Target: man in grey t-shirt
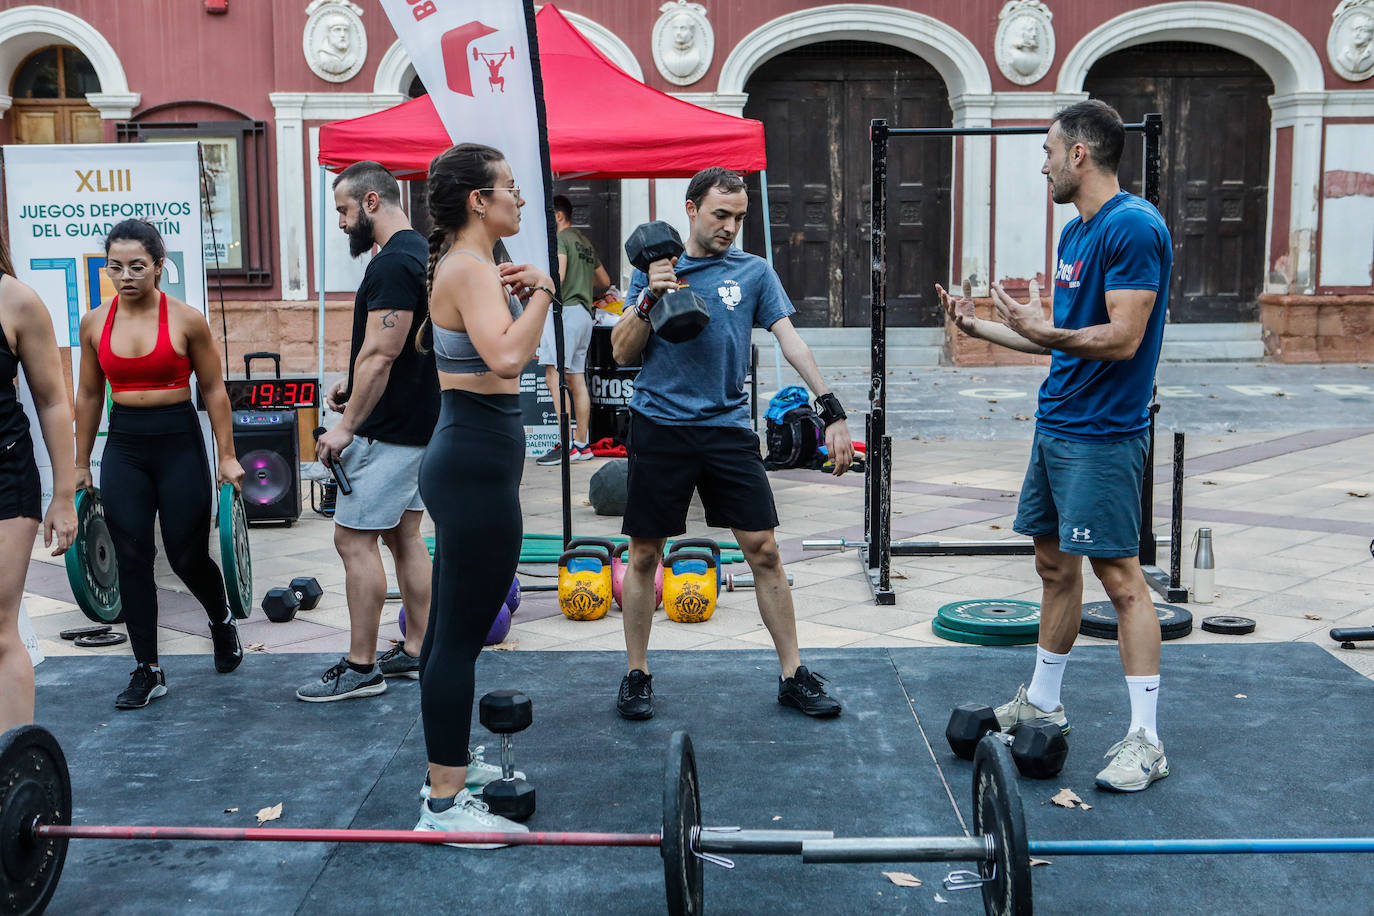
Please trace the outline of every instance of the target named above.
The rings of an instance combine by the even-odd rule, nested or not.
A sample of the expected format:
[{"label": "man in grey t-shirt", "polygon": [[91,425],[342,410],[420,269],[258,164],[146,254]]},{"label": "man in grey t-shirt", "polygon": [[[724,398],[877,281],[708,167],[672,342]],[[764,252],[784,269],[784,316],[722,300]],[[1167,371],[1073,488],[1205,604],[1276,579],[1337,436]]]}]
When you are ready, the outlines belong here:
[{"label": "man in grey t-shirt", "polygon": [[[653,262],[647,274],[635,271],[623,315],[612,332],[614,358],[623,366],[643,356],[630,407],[628,499],[622,532],[630,537],[629,561],[621,592],[628,672],[622,681],[617,702],[618,713],[629,720],[652,717],[652,681],[646,659],[655,602],[654,576],[667,538],[685,532],[687,512],[694,490],[700,494],[710,527],[730,527],[755,577],[755,593],[762,619],[772,636],[781,666],[777,701],[813,716],[837,716],[841,705],[826,693],[820,678],[800,663],[793,604],[774,534],[778,520],[757,437],[751,427],[745,386],[753,326],[764,327],[775,335],[786,358],[816,395],[818,412],[826,426],[826,443],[838,477],[848,469],[854,453],[843,409],[822,378],[812,354],[789,320],[794,310],[772,268],[760,258],[733,247],[749,204],[744,184],[734,172],[714,167],[698,173],[689,183],[685,208],[691,228],[683,257]],[[707,303],[712,319],[697,338],[674,344],[650,333],[650,313],[660,295],[681,287],[688,287]]]}]

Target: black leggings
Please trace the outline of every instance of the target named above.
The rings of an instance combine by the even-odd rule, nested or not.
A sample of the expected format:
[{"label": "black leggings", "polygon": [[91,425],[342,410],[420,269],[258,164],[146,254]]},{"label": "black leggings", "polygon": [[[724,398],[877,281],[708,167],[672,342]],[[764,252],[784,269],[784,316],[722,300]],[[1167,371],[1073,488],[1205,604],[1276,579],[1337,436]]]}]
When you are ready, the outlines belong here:
[{"label": "black leggings", "polygon": [[211,476],[197,413],[189,401],[165,407],[111,406],[109,432],[101,463],[101,497],[116,553],[122,608],[136,662],[156,664],[158,611],[154,573],[154,515],[159,518],[163,542],[171,568],[204,607],[210,621],[224,620],[227,606],[222,574],[208,552],[211,511]]},{"label": "black leggings", "polygon": [[443,390],[441,413],[420,467],[420,493],[436,527],[431,610],[420,661],[421,706],[428,761],[441,766],[466,767],[474,696],[475,662],[516,574],[523,534],[519,490],[523,469],[525,441],[517,395],[480,395],[454,390]]}]

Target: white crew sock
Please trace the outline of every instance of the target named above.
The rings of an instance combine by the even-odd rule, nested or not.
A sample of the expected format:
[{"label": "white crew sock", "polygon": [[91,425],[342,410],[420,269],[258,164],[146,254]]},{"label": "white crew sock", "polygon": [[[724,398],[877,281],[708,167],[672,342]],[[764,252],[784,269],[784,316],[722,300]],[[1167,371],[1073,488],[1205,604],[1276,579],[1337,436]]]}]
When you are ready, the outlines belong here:
[{"label": "white crew sock", "polygon": [[1063,675],[1070,653],[1056,654],[1037,645],[1037,659],[1031,684],[1027,691],[1027,699],[1037,707],[1047,712],[1054,711],[1061,706],[1060,694]]},{"label": "white crew sock", "polygon": [[1130,700],[1131,716],[1128,734],[1132,733],[1139,728],[1144,728],[1147,740],[1158,748],[1162,747],[1156,728],[1156,715],[1160,676],[1129,676],[1125,677]]}]

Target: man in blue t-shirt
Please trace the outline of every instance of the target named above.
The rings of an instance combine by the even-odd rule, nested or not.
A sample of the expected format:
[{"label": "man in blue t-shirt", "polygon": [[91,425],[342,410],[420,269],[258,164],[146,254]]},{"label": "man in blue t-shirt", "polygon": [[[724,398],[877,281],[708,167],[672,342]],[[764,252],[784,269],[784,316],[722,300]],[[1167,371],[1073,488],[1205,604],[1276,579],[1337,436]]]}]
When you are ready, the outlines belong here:
[{"label": "man in blue t-shirt", "polygon": [[[687,186],[685,208],[691,228],[683,256],[652,262],[647,273],[634,271],[625,311],[612,333],[614,359],[623,366],[643,357],[630,405],[628,496],[622,532],[630,537],[629,560],[621,592],[628,672],[622,681],[616,705],[621,717],[646,720],[653,715],[652,680],[646,659],[655,603],[654,578],[667,537],[683,534],[693,491],[699,492],[710,527],[730,527],[754,575],[756,601],[781,663],[777,701],[813,716],[837,716],[841,705],[826,693],[820,678],[801,665],[792,599],[774,534],[778,519],[757,436],[751,428],[746,389],[752,327],[765,327],[777,337],[783,355],[817,396],[817,406],[837,476],[849,469],[854,449],[842,407],[823,381],[812,354],[788,319],[795,311],[772,268],[762,259],[733,247],[748,207],[744,182],[734,172],[714,167],[698,173]],[[651,312],[661,295],[680,288],[689,289],[706,301],[711,321],[695,339],[674,344],[651,333]]]},{"label": "man in blue t-shirt", "polygon": [[1161,633],[1155,610],[1138,560],[1142,477],[1148,450],[1149,409],[1165,321],[1172,259],[1171,236],[1153,205],[1120,189],[1116,171],[1124,144],[1124,129],[1118,112],[1099,100],[1088,100],[1059,111],[1047,135],[1043,169],[1055,204],[1073,203],[1080,214],[1062,229],[1053,281],[1053,321],[1045,317],[1036,283],[1031,284],[1029,302],[1022,305],[993,283],[993,300],[1000,322],[975,318],[966,280],[963,299],[955,299],[937,285],[937,292],[950,317],[964,333],[1024,352],[1052,354],[1051,369],[1040,390],[1036,433],[1013,529],[1034,539],[1037,570],[1042,580],[1041,622],[1032,684],[995,711],[1004,732],[1035,721],[1050,721],[1067,733],[1069,726],[1060,697],[1062,675],[1081,620],[1082,556],[1086,556],[1118,614],[1120,652],[1132,711],[1126,737],[1106,752],[1111,761],[1097,776],[1097,786],[1112,791],[1141,791],[1170,772],[1156,728]]}]

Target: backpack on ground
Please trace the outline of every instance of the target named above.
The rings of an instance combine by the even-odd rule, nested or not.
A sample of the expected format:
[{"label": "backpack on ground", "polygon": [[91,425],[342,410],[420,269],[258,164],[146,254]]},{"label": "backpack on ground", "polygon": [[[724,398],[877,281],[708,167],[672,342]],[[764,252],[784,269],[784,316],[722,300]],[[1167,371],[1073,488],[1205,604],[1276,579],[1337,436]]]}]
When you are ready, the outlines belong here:
[{"label": "backpack on ground", "polygon": [[806,468],[819,467],[824,460],[819,450],[825,443],[824,428],[820,419],[811,406],[804,402],[786,411],[778,421],[771,416],[766,417],[766,436],[767,454],[765,458],[765,469],[772,470],[790,468]]}]

